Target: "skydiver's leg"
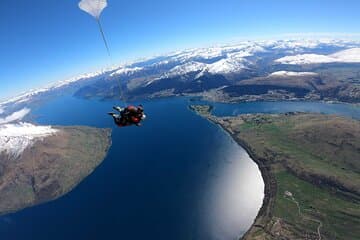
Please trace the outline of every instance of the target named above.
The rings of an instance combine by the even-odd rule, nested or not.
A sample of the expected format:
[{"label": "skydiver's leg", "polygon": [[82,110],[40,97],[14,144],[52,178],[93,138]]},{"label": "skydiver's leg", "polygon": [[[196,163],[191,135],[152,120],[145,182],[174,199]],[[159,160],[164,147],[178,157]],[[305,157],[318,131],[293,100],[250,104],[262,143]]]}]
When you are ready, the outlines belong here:
[{"label": "skydiver's leg", "polygon": [[108,115],[112,116],[113,118],[117,115],[115,113],[111,112],[109,112]]},{"label": "skydiver's leg", "polygon": [[120,116],[119,115],[112,112],[109,112],[108,114],[113,117],[114,122],[117,124],[119,123]]},{"label": "skydiver's leg", "polygon": [[114,106],[113,109],[119,112],[120,114],[124,109],[118,106]]}]

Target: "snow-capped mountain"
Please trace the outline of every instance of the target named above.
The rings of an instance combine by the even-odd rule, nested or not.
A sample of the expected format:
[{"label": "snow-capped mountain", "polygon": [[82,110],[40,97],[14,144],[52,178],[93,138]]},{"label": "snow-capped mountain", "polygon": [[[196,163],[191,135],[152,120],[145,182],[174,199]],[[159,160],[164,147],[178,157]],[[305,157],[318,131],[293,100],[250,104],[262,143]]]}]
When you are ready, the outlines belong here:
[{"label": "snow-capped mountain", "polygon": [[201,71],[207,67],[207,64],[195,61],[191,61],[178,66],[177,66],[162,74],[161,78],[168,78],[183,75],[193,72],[196,72]]},{"label": "snow-capped mountain", "polygon": [[171,61],[184,62],[198,60],[198,61],[209,62],[206,60],[211,60],[221,58],[234,57],[236,54],[239,57],[246,57],[251,56],[255,53],[265,51],[261,43],[255,42],[244,42],[236,44],[220,46],[207,48],[191,49],[180,52],[173,53],[167,56],[168,57],[167,61]]},{"label": "snow-capped mountain", "polygon": [[46,87],[30,91],[0,103],[0,115],[6,106],[20,103],[24,104],[33,99],[53,91],[62,91],[69,86],[75,91],[75,95],[88,97],[94,95],[98,96],[111,97],[118,87],[118,79],[121,83],[124,91],[128,97],[145,96],[158,92],[194,92],[230,84],[234,84],[238,81],[255,77],[266,76],[277,71],[273,76],[285,75],[290,76],[296,72],[308,72],[301,69],[292,69],[284,65],[303,65],[333,63],[360,63],[360,42],[356,41],[329,39],[296,39],[291,40],[244,41],[237,43],[204,48],[189,49],[170,53],[127,63],[119,66],[76,77],[50,85]]},{"label": "snow-capped mountain", "polygon": [[207,66],[206,71],[212,74],[227,74],[240,72],[241,70],[246,69],[248,64],[250,64],[251,63],[247,60],[243,58],[235,58],[229,57],[225,59],[222,59],[214,63]]},{"label": "snow-capped mountain", "polygon": [[240,57],[234,54],[229,57],[222,59],[210,64],[194,61],[190,61],[183,64],[177,66],[162,74],[161,78],[169,78],[183,75],[194,72],[202,72],[196,77],[198,78],[205,73],[216,74],[228,74],[241,72],[242,70],[247,68],[247,65],[249,65],[252,63],[244,58],[247,56],[252,56],[250,55],[245,55],[245,54]]},{"label": "snow-capped mountain", "polygon": [[245,58],[250,57],[259,52],[263,52],[266,50],[256,43],[247,43],[239,44],[239,45],[199,49],[188,50],[171,56],[169,60],[162,61],[157,64],[168,64],[171,62],[179,62],[181,64],[174,67],[162,74],[161,78],[166,78],[184,75],[193,72],[201,71],[197,78],[201,76],[205,73],[216,74],[228,74],[241,72],[243,69],[247,69],[247,65],[251,65],[251,62]]}]

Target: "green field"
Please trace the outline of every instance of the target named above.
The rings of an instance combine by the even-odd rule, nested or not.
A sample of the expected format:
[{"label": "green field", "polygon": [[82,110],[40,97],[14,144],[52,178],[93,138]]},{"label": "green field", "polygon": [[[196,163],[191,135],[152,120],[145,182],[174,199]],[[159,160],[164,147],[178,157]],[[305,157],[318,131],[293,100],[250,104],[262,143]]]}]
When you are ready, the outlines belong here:
[{"label": "green field", "polygon": [[[278,191],[276,197],[276,202],[274,210],[274,216],[281,218],[293,225],[295,230],[300,231],[304,230],[311,232],[316,232],[321,222],[320,232],[324,239],[357,239],[360,235],[360,229],[356,226],[360,226],[360,211],[359,202],[354,201],[350,201],[326,190],[313,185],[292,175],[285,171],[275,174],[278,185]],[[300,208],[300,212],[295,202],[285,195],[285,191],[289,191],[293,194],[293,198],[299,203]]]}]

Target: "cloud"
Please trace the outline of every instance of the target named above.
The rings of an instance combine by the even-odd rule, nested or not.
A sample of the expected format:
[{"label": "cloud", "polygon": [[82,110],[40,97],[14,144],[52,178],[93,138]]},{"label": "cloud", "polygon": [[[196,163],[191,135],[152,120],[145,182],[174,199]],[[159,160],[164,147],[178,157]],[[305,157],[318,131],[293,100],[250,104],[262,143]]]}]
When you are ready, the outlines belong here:
[{"label": "cloud", "polygon": [[25,108],[21,110],[13,113],[3,118],[0,118],[0,124],[4,124],[20,120],[24,118],[30,111],[30,109],[26,108]]},{"label": "cloud", "polygon": [[4,108],[3,110],[0,106],[0,114],[3,114],[4,112]]}]

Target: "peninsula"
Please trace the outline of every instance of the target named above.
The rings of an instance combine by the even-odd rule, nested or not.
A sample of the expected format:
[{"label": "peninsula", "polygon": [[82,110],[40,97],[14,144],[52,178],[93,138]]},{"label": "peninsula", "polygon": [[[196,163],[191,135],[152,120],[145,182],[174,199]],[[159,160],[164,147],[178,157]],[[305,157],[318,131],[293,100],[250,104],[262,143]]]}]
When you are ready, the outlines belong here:
[{"label": "peninsula", "polygon": [[[111,130],[79,126],[73,127],[53,127],[50,134],[44,135],[34,138],[35,134],[39,135],[36,131],[45,131],[40,127],[28,124],[21,125],[10,125],[2,126],[2,134],[1,138],[7,149],[0,152],[0,215],[2,215],[56,199],[64,195],[69,192],[75,187],[86,177],[104,160],[111,145]],[[18,129],[29,132],[34,135],[25,136],[15,133],[10,129]],[[21,145],[25,146],[20,149]]]}]

